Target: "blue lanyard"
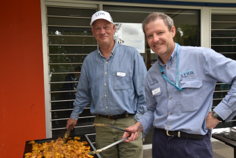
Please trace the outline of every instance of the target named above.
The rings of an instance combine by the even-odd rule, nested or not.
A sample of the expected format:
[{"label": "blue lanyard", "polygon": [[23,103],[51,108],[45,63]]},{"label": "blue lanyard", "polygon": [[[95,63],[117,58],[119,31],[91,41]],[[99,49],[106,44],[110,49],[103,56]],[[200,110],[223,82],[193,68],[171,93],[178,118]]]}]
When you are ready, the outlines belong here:
[{"label": "blue lanyard", "polygon": [[179,48],[178,50],[179,45],[177,42],[177,58],[176,73],[176,84],[172,83],[167,77],[164,73],[164,72],[161,66],[159,64],[159,68],[161,72],[164,79],[170,84],[175,87],[176,87],[176,89],[180,91],[183,90],[183,89],[179,87],[179,78],[178,63],[178,54]]}]

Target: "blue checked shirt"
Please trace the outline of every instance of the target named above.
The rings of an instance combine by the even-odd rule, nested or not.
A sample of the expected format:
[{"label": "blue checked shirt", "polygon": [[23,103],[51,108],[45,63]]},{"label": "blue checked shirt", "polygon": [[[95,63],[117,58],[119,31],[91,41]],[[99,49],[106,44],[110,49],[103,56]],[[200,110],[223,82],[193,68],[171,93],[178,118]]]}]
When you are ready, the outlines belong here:
[{"label": "blue checked shirt", "polygon": [[213,110],[223,119],[227,121],[231,120],[236,114],[236,62],[216,52],[211,49],[199,47],[191,47],[179,46],[179,86],[184,89],[180,91],[165,81],[160,71],[159,64],[160,64],[169,80],[173,83],[175,83],[176,75],[176,59],[177,45],[175,45],[175,49],[166,64],[163,64],[161,60],[158,58],[157,62],[152,66],[147,75],[145,88],[147,105],[147,111],[140,120],[144,130],[143,132],[145,136],[151,127],[159,128],[171,131],[180,131],[192,134],[199,134],[204,135],[209,131],[206,127],[206,117],[211,109],[213,98],[214,89],[217,81],[232,85],[230,90],[220,103]]},{"label": "blue checked shirt", "polygon": [[143,59],[139,53],[135,48],[119,44],[116,42],[114,47],[109,58],[107,59],[102,55],[99,49],[92,52],[85,58],[82,68],[76,95],[76,99],[74,102],[74,109],[71,115],[71,118],[77,120],[80,114],[87,105],[91,102],[91,106],[90,111],[92,114],[109,115],[118,115],[122,114],[126,112],[130,114],[135,114],[135,119],[139,120],[146,111],[145,86],[145,79],[147,71]]}]

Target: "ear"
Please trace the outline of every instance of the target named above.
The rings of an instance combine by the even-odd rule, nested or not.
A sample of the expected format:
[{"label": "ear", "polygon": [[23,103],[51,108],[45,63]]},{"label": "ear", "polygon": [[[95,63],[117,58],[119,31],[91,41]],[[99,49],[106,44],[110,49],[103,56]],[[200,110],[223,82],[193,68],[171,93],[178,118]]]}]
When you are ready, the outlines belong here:
[{"label": "ear", "polygon": [[172,37],[174,38],[176,33],[176,29],[175,26],[172,26],[171,31]]},{"label": "ear", "polygon": [[113,35],[115,33],[116,29],[116,28],[115,24],[111,24],[113,25]]}]

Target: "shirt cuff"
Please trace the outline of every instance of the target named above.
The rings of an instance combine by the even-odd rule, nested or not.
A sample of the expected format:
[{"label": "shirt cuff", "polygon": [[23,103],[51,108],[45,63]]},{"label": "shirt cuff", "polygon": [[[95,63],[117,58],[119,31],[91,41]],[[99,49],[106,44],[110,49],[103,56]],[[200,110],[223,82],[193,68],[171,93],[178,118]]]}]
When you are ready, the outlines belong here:
[{"label": "shirt cuff", "polygon": [[222,102],[220,102],[213,110],[224,120],[228,120],[228,117],[231,115],[232,111],[227,105]]},{"label": "shirt cuff", "polygon": [[135,116],[134,116],[137,121],[139,121],[141,119],[142,115],[143,114],[136,113]]},{"label": "shirt cuff", "polygon": [[148,131],[147,129],[146,131],[147,127],[145,125],[145,121],[141,119],[139,121],[142,125],[143,130],[143,134],[142,138],[143,138],[147,135]]},{"label": "shirt cuff", "polygon": [[79,116],[79,114],[74,112],[73,110],[70,117],[71,118],[75,120],[78,120]]}]

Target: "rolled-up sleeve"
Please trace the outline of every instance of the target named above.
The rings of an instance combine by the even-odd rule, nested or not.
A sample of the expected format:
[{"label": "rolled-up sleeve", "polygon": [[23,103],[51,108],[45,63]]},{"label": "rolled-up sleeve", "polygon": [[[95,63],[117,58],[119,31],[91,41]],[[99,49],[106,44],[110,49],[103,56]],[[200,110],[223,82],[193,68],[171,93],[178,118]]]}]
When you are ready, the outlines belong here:
[{"label": "rolled-up sleeve", "polygon": [[74,110],[72,112],[70,117],[73,119],[78,120],[79,116],[79,114],[81,114],[84,108],[90,103],[91,97],[90,91],[89,88],[89,82],[87,78],[87,75],[86,70],[84,65],[83,64],[80,76],[79,83],[77,87],[76,98],[73,104],[74,106]]}]

